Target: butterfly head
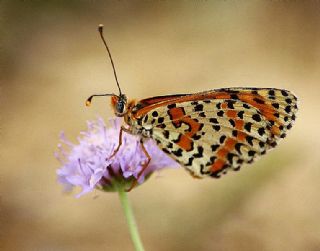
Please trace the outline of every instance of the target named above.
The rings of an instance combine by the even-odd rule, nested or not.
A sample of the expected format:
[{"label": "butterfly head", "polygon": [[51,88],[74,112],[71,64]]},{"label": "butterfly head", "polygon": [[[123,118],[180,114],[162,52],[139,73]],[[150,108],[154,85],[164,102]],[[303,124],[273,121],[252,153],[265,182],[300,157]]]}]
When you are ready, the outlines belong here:
[{"label": "butterfly head", "polygon": [[118,117],[123,117],[127,112],[127,98],[125,94],[120,94],[119,96],[115,95],[111,97],[111,103],[114,110],[115,115]]}]

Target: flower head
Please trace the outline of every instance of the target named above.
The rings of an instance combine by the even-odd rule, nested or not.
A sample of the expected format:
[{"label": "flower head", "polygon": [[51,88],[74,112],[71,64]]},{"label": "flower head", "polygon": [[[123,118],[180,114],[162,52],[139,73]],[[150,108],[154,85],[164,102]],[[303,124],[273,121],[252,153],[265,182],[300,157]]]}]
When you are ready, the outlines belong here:
[{"label": "flower head", "polygon": [[[74,144],[67,140],[63,132],[60,137],[61,142],[58,146],[59,150],[56,153],[56,157],[63,166],[57,170],[58,181],[64,185],[65,190],[69,191],[78,185],[82,190],[77,197],[89,192],[96,188],[106,190],[114,190],[114,182],[126,182],[130,185],[133,181],[137,179],[147,158],[141,147],[139,137],[127,133],[123,133],[122,138],[122,144],[119,150],[114,156],[110,158],[116,149],[119,143],[119,133],[121,124],[120,119],[111,119],[110,122],[111,127],[107,128],[102,118],[99,118],[95,121],[87,121],[87,131],[83,131],[78,138],[78,144]],[[167,167],[178,167],[177,163],[160,150],[152,140],[147,140],[144,144],[147,151],[152,158],[148,166],[139,178],[138,183],[140,184],[155,171]]]}]

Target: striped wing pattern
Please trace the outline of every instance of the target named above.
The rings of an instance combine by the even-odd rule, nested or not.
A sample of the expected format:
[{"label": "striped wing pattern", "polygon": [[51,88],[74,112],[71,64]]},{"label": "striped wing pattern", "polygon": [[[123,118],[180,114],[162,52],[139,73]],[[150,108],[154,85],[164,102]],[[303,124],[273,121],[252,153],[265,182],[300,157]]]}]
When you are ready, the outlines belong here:
[{"label": "striped wing pattern", "polygon": [[161,149],[187,169],[193,176],[198,177],[212,176],[218,178],[222,173],[226,173],[230,169],[238,171],[243,163],[251,163],[259,156],[263,155],[270,149],[276,146],[279,140],[285,137],[287,132],[292,126],[297,108],[297,99],[293,94],[286,90],[266,88],[225,88],[194,94],[165,96],[152,98],[140,101],[137,106],[142,108],[137,113],[137,118],[143,128],[152,128],[152,137]]}]

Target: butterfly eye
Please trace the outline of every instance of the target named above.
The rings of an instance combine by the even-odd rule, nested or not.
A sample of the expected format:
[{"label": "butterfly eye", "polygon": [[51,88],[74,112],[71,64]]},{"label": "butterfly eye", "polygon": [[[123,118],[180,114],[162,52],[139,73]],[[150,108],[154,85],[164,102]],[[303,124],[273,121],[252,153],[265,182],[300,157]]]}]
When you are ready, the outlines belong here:
[{"label": "butterfly eye", "polygon": [[123,95],[120,95],[115,105],[116,116],[122,117],[127,111],[126,106],[127,101],[126,96],[122,94]]},{"label": "butterfly eye", "polygon": [[116,106],[116,108],[117,112],[122,114],[123,113],[125,108],[125,104],[124,103],[119,101]]}]

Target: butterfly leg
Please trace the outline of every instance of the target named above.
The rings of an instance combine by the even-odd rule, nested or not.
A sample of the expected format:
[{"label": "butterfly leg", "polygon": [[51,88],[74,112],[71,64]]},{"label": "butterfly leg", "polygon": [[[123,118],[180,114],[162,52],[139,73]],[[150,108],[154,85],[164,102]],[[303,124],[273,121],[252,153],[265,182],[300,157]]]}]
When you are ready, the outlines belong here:
[{"label": "butterfly leg", "polygon": [[138,176],[132,183],[129,189],[125,190],[128,192],[130,191],[137,185],[138,181],[142,175],[143,173],[147,168],[151,160],[151,156],[150,155],[146,149],[143,143],[143,139],[141,139],[140,142],[141,148],[147,158],[147,161],[142,165],[142,169],[138,175]]},{"label": "butterfly leg", "polygon": [[108,156],[108,160],[109,159],[115,156],[116,154],[119,150],[122,144],[122,139],[123,131],[129,133],[130,133],[130,130],[122,126],[121,126],[119,134],[119,139],[118,143],[119,142],[117,147],[109,158]]}]

